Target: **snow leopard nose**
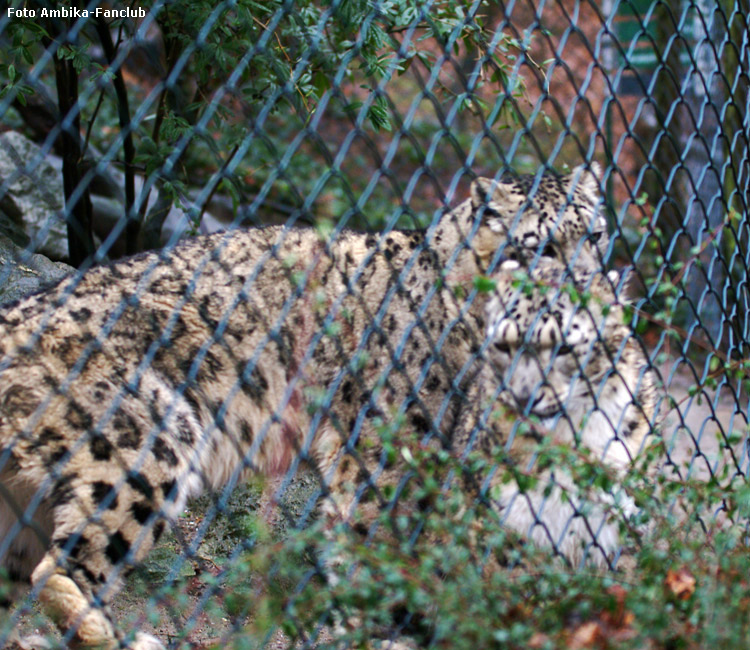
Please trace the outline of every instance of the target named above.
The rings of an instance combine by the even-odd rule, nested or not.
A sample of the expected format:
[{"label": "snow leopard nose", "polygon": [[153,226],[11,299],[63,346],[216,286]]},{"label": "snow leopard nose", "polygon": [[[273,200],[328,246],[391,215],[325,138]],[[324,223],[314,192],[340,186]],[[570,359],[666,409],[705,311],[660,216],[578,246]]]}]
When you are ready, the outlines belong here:
[{"label": "snow leopard nose", "polygon": [[543,378],[540,376],[537,359],[529,359],[524,356],[520,360],[513,372],[511,380],[511,391],[519,409],[533,411],[544,399],[545,392]]},{"label": "snow leopard nose", "polygon": [[532,410],[544,399],[543,388],[538,382],[533,381],[531,377],[525,377],[514,388],[513,393],[517,403],[522,408],[530,407]]},{"label": "snow leopard nose", "polygon": [[520,386],[516,390],[514,394],[516,399],[519,404],[523,406],[527,404],[531,395],[531,389],[530,385],[526,382],[522,382]]},{"label": "snow leopard nose", "polygon": [[514,395],[519,407],[525,410],[534,411],[537,406],[542,402],[544,398],[543,391],[541,386],[524,383]]}]

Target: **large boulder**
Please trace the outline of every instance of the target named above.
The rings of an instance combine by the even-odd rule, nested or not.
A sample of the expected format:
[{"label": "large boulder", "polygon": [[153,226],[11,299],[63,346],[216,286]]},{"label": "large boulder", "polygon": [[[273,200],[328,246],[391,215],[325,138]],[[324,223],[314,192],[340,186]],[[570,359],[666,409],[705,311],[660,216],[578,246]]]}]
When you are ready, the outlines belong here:
[{"label": "large boulder", "polygon": [[[8,236],[17,244],[56,260],[68,260],[67,229],[64,214],[64,190],[61,158],[50,153],[45,156],[39,146],[18,132],[11,131],[0,134],[0,233]],[[123,217],[125,210],[124,199],[125,175],[110,164],[98,170],[92,175],[89,187],[92,210],[92,227],[95,240],[104,241]],[[198,227],[180,206],[166,202],[168,209],[153,221],[143,224],[145,248],[156,248],[171,240],[198,232],[204,234],[222,229],[232,222],[232,217],[222,221],[205,211]],[[114,259],[126,253],[123,233],[107,252]],[[161,199],[156,187],[149,194],[146,214],[150,214]],[[145,181],[139,176],[135,176],[135,197],[141,196]]]},{"label": "large boulder", "polygon": [[44,287],[57,282],[75,269],[61,262],[54,262],[39,254],[32,254],[25,250],[18,247],[6,236],[0,234],[0,304],[12,301],[34,292]]},{"label": "large boulder", "polygon": [[6,222],[0,226],[0,231],[22,230],[30,240],[31,251],[41,253],[54,260],[68,260],[67,230],[64,215],[64,196],[62,176],[46,158],[40,147],[17,132],[10,131],[0,134],[0,210]]}]

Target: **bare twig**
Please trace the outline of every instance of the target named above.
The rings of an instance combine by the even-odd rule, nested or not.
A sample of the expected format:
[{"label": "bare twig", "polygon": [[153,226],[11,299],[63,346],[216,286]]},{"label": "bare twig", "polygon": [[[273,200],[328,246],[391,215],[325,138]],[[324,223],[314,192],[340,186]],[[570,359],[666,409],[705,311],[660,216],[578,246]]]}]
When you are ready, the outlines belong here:
[{"label": "bare twig", "polygon": [[[135,202],[135,183],[133,165],[135,154],[131,127],[127,91],[124,81],[121,68],[117,67],[113,74],[113,84],[117,97],[118,116],[123,142],[125,185],[126,243],[126,253],[131,254],[137,253],[138,235],[140,227],[140,220],[133,213],[133,206]],[[116,59],[116,50],[106,21],[102,18],[96,18],[95,24],[98,36],[108,62],[111,67]]]}]

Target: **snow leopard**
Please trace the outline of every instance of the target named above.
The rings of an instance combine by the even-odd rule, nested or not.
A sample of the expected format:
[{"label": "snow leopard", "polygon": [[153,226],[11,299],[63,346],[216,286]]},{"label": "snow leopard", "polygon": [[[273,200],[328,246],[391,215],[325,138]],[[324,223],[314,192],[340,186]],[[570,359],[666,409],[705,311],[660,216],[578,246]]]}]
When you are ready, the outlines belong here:
[{"label": "snow leopard", "polygon": [[[468,379],[485,335],[484,296],[475,282],[508,258],[524,265],[548,259],[598,270],[609,245],[595,168],[587,167],[563,176],[548,174],[506,180],[479,178],[472,183],[469,198],[424,230],[363,233],[343,229],[328,237],[322,229],[272,226],[194,237],[165,250],[145,253],[75,273],[50,288],[0,308],[0,561],[12,580],[28,581],[71,647],[161,649],[162,641],[142,631],[128,637],[115,625],[107,606],[129,568],[142,560],[189,499],[252,473],[278,477],[300,460],[312,466],[320,477],[326,516],[347,521],[356,507],[381,507],[389,501],[379,486],[397,470],[384,457],[377,424],[400,421],[417,433],[448,441],[465,407]],[[351,484],[366,484],[375,497],[362,506]]]},{"label": "snow leopard", "polygon": [[544,260],[527,270],[514,261],[505,261],[495,275],[496,290],[486,305],[488,362],[472,386],[471,408],[467,409],[455,443],[460,450],[474,444],[486,453],[505,448],[514,467],[538,480],[534,489],[520,490],[515,482],[496,480],[493,491],[495,508],[505,525],[541,546],[551,546],[575,567],[586,563],[599,567],[609,567],[621,545],[616,514],[632,515],[635,506],[623,492],[584,494],[562,467],[534,468],[541,442],[552,442],[588,452],[621,478],[635,460],[657,423],[658,382],[647,353],[631,326],[626,298],[628,279],[617,272],[568,267],[555,260]]}]

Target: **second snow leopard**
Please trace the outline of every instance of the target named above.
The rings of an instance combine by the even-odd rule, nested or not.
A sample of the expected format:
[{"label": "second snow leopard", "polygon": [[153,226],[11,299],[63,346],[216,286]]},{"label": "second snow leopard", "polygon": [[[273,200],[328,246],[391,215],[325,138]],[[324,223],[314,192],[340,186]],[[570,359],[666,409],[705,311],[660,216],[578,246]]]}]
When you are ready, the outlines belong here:
[{"label": "second snow leopard", "polygon": [[538,472],[534,468],[535,454],[543,437],[593,452],[592,456],[622,475],[640,451],[655,422],[658,393],[648,358],[626,319],[626,310],[615,289],[621,283],[618,274],[577,268],[570,269],[556,261],[542,260],[530,272],[523,271],[516,262],[505,262],[495,276],[496,290],[486,309],[489,364],[482,368],[469,397],[475,409],[465,412],[458,447],[473,445],[488,453],[506,446],[516,468],[536,476],[538,483],[534,490],[520,492],[516,484],[497,481],[493,494],[503,523],[541,546],[552,546],[575,566],[587,561],[603,567],[609,565],[620,544],[614,501],[621,496],[620,510],[627,515],[633,504],[621,494],[579,494],[579,490],[563,467]]},{"label": "second snow leopard", "polygon": [[[11,577],[32,582],[46,608],[75,647],[116,648],[122,637],[106,608],[125,571],[148,553],[169,520],[182,511],[187,499],[248,472],[282,475],[299,456],[316,468],[328,492],[323,507],[331,518],[348,521],[355,509],[366,516],[389,502],[381,487],[403,471],[385,458],[376,423],[403,421],[415,433],[440,437],[447,442],[466,405],[467,384],[485,333],[484,311],[472,283],[505,256],[525,261],[553,258],[588,268],[599,268],[607,242],[596,177],[581,167],[568,176],[496,182],[480,178],[472,184],[470,197],[427,231],[393,231],[382,236],[344,231],[330,242],[313,229],[272,227],[193,238],[167,251],[147,253],[73,275],[53,287],[0,309],[0,559]],[[163,647],[157,638],[138,632],[130,647],[141,650]]]}]

